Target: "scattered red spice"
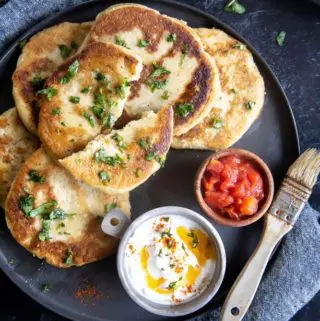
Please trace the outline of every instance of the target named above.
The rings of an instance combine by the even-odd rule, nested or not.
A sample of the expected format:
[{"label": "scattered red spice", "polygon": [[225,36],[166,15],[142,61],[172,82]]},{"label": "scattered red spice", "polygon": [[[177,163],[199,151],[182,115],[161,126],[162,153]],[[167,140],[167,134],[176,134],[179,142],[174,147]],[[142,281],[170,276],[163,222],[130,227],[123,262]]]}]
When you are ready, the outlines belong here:
[{"label": "scattered red spice", "polygon": [[82,304],[95,304],[96,301],[104,297],[104,294],[101,292],[97,290],[96,286],[92,286],[92,285],[87,284],[83,286],[78,288],[74,293],[74,296],[78,299],[79,299]]}]

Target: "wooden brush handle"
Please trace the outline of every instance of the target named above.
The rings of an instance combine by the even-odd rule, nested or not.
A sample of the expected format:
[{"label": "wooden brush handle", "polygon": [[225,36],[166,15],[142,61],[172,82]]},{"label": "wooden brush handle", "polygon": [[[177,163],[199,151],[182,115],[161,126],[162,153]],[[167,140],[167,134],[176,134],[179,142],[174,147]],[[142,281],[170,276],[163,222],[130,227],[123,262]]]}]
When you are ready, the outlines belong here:
[{"label": "wooden brush handle", "polygon": [[292,225],[285,222],[270,214],[266,214],[266,218],[263,233],[259,243],[257,247],[237,278],[230,291],[223,306],[221,314],[220,321],[238,321],[242,320],[248,309],[253,299],[267,264],[275,247],[281,238],[292,229]]}]

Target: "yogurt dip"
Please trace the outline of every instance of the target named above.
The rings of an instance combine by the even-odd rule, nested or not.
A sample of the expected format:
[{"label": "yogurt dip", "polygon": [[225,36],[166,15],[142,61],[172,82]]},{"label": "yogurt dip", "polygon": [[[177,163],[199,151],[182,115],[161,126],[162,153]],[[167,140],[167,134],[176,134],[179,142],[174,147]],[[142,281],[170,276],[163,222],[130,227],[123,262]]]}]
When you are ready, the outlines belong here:
[{"label": "yogurt dip", "polygon": [[177,215],[171,214],[154,217],[144,222],[137,228],[129,239],[125,251],[124,267],[132,286],[148,299],[156,303],[175,305],[189,301],[200,295],[210,282],[214,274],[216,263],[216,250],[207,233],[201,228],[199,224],[187,218]]}]

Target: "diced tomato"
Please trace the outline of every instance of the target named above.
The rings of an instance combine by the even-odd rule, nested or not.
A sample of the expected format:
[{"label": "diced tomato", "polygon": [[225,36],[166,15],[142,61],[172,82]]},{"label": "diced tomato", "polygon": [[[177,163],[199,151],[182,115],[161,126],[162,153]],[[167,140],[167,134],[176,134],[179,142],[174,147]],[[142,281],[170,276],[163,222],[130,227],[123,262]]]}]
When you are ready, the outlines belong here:
[{"label": "diced tomato", "polygon": [[205,201],[210,207],[217,208],[223,208],[232,204],[234,200],[232,196],[226,193],[216,192],[207,192],[205,195]]},{"label": "diced tomato", "polygon": [[257,212],[258,208],[258,201],[255,197],[251,196],[250,196],[243,198],[243,202],[240,206],[239,209],[241,214],[248,215],[252,215]]},{"label": "diced tomato", "polygon": [[231,155],[217,160],[213,160],[208,164],[202,183],[206,203],[214,209],[220,209],[222,214],[228,216],[233,219],[239,220],[246,216],[252,215],[258,211],[259,203],[264,197],[264,187],[262,177],[253,164],[248,160],[235,155]]},{"label": "diced tomato", "polygon": [[212,172],[219,173],[223,170],[224,166],[220,161],[213,159],[213,161],[212,159],[206,169],[208,171]]}]

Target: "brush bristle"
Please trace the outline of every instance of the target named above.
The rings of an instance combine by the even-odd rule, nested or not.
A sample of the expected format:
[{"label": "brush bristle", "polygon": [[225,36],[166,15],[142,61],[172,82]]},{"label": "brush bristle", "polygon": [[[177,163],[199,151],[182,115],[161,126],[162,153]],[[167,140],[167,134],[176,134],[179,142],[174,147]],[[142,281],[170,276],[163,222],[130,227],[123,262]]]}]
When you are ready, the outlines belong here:
[{"label": "brush bristle", "polygon": [[302,154],[299,157],[290,167],[287,172],[287,176],[295,180],[301,184],[311,189],[312,189],[317,179],[320,169],[320,154],[317,149],[313,148],[314,149],[308,149]]}]

